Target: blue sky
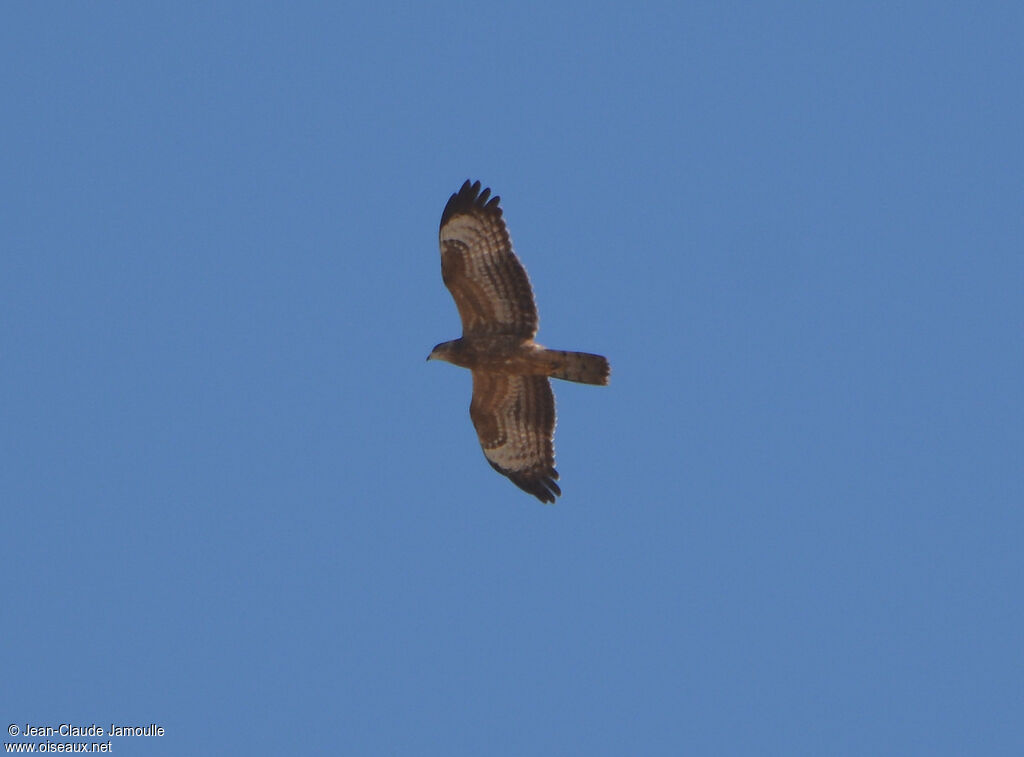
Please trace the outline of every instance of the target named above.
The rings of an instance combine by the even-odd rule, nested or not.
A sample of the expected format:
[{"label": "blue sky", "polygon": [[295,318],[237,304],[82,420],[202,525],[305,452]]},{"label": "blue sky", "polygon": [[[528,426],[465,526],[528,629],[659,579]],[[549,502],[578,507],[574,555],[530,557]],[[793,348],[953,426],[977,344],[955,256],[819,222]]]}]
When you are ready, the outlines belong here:
[{"label": "blue sky", "polygon": [[[0,713],[14,724],[160,724],[165,737],[112,740],[116,754],[831,754],[1020,754],[1024,749],[1024,472],[1024,182],[1024,12],[1018,3],[649,3],[620,7],[559,3],[19,4],[6,7],[0,30],[0,175],[0,492],[7,531],[0,559],[5,582]],[[424,360],[433,344],[459,336],[457,312],[440,278],[436,223],[447,198],[468,177],[494,187],[538,296],[543,344],[607,354],[614,369],[608,389],[556,382],[561,500],[546,508],[489,469],[468,419],[469,373]]]}]

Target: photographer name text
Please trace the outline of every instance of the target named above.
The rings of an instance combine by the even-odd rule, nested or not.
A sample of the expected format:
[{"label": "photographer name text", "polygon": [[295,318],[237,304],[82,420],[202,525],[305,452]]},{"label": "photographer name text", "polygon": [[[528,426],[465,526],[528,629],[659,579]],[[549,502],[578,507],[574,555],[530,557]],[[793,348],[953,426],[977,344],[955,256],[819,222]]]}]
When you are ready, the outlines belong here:
[{"label": "photographer name text", "polygon": [[11,735],[19,735],[26,737],[50,737],[54,736],[71,737],[92,737],[101,738],[105,736],[118,737],[145,736],[164,736],[166,730],[161,726],[152,723],[144,726],[134,725],[110,724],[106,729],[95,724],[84,725],[62,724],[55,726],[34,725],[26,723],[21,730],[20,734],[15,733],[12,726]]}]

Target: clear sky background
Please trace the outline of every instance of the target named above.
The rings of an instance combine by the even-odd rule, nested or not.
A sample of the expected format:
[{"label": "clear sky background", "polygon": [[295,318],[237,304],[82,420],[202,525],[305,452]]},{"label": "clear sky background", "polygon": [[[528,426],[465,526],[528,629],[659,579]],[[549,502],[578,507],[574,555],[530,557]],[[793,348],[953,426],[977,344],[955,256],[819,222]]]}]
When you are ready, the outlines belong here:
[{"label": "clear sky background", "polygon": [[[5,5],[0,32],[0,493],[4,518],[0,713],[4,724],[160,724],[162,739],[113,739],[115,754],[1014,755],[1024,754],[1024,53],[1021,3],[449,3],[26,3]],[[440,279],[437,226],[446,198],[468,177],[494,187],[538,296],[543,344],[607,354],[614,370],[607,389],[556,382],[561,500],[545,507],[490,470],[468,418],[470,374],[424,359],[434,344],[460,335],[456,309]]]}]

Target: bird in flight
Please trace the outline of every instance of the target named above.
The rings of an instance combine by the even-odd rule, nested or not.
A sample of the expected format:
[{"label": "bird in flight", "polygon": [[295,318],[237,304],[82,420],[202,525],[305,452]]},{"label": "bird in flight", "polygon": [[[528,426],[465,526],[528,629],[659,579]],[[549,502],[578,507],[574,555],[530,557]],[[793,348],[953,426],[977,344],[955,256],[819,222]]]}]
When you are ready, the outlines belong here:
[{"label": "bird in flight", "polygon": [[513,249],[497,196],[491,197],[491,190],[469,180],[449,199],[442,214],[439,233],[442,276],[455,301],[463,326],[462,338],[436,345],[427,359],[438,359],[472,370],[473,385],[470,415],[484,453],[491,466],[525,491],[548,504],[561,494],[554,462],[555,405],[549,377],[593,385],[607,385],[611,368],[605,356],[548,349],[533,341],[538,329],[538,314],[527,273]]}]

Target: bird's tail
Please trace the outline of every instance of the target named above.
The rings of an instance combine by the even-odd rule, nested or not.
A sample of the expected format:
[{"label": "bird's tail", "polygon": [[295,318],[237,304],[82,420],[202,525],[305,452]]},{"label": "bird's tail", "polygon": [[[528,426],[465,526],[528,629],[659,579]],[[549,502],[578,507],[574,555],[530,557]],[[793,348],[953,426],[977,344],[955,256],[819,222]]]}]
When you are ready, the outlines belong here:
[{"label": "bird's tail", "polygon": [[607,385],[609,381],[610,367],[608,360],[602,356],[594,354],[547,349],[544,354],[550,361],[551,368],[550,377],[576,382],[595,385]]}]

